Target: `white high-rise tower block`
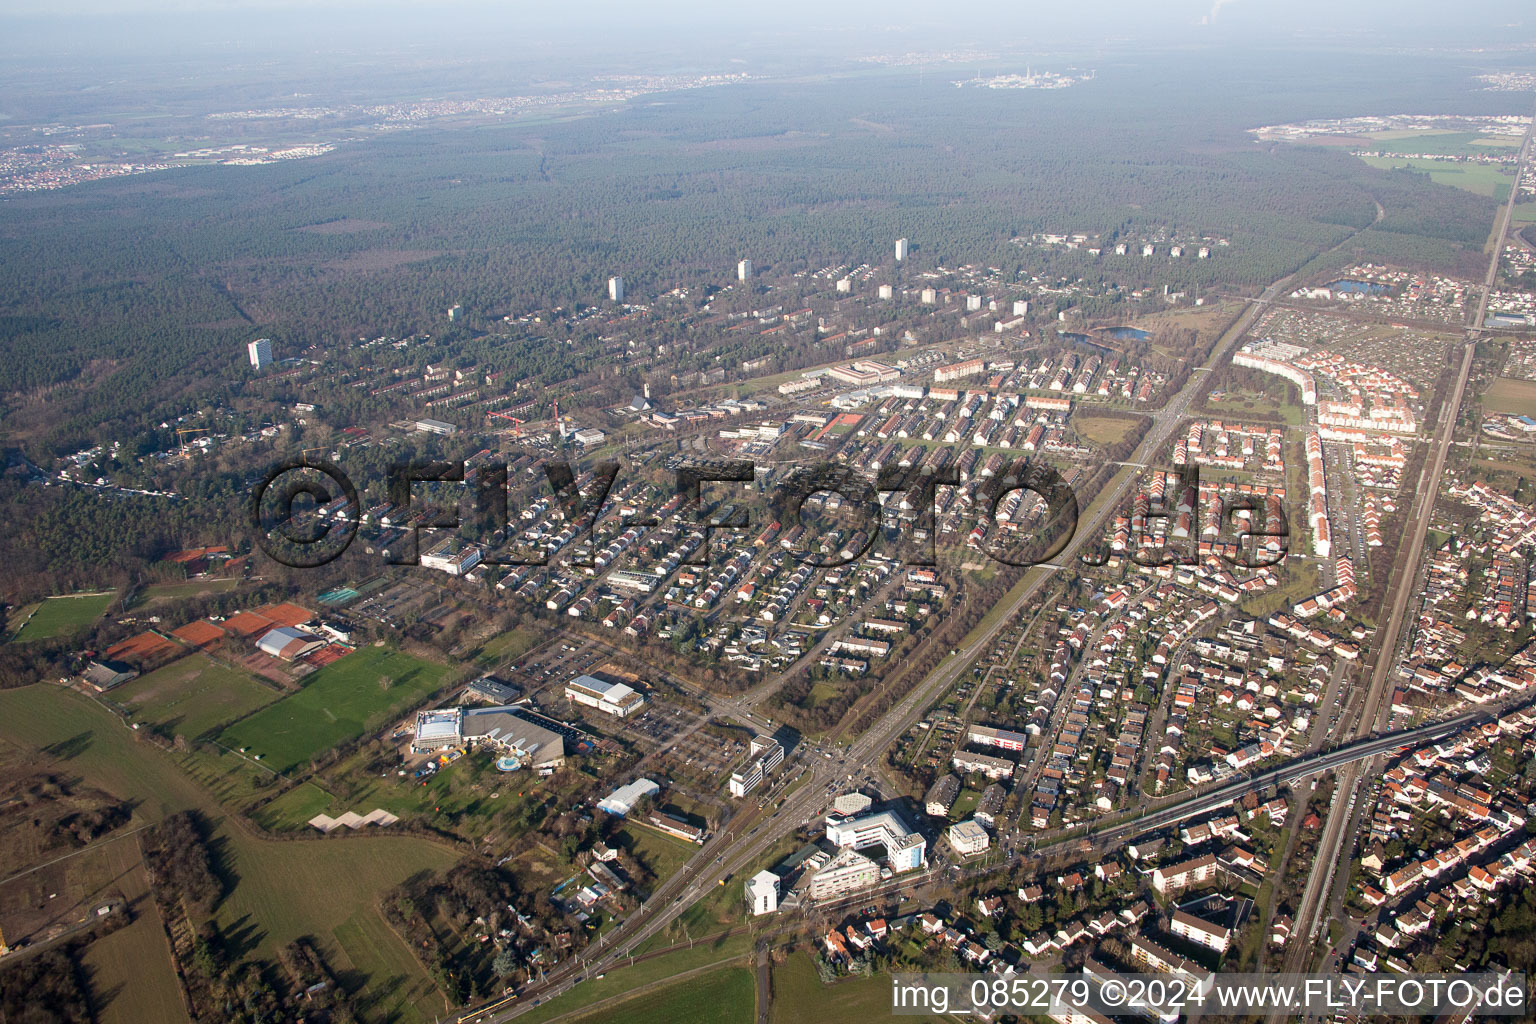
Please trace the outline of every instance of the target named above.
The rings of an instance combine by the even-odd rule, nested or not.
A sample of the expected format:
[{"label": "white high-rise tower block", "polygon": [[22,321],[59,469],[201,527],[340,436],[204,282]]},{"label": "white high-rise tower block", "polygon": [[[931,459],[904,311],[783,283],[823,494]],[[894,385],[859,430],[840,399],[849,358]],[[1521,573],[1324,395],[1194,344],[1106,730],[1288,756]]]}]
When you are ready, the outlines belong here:
[{"label": "white high-rise tower block", "polygon": [[895,258],[898,262],[904,260],[908,253],[908,239],[904,238],[896,239],[895,246]]},{"label": "white high-rise tower block", "polygon": [[624,281],[621,275],[609,278],[608,285],[610,300],[614,302],[622,302],[624,299]]},{"label": "white high-rise tower block", "polygon": [[248,355],[251,365],[258,371],[265,369],[272,361],[271,339],[261,338],[248,343]]},{"label": "white high-rise tower block", "polygon": [[738,262],[737,269],[738,280],[744,282],[748,280],[752,275],[753,271],[753,262],[749,259],[743,259]]}]

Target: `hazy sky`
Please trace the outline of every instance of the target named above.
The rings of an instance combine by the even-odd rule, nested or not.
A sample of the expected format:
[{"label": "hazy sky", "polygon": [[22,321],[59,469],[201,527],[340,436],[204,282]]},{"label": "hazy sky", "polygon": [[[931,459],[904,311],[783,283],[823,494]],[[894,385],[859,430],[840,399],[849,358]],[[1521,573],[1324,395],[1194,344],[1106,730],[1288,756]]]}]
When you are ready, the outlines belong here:
[{"label": "hazy sky", "polygon": [[189,46],[262,45],[313,50],[429,45],[470,52],[552,43],[575,48],[638,48],[667,43],[724,43],[817,50],[895,46],[1095,46],[1108,42],[1256,44],[1303,39],[1325,45],[1343,40],[1374,39],[1388,45],[1504,45],[1535,42],[1536,8],[1529,0],[1199,0],[841,0],[763,0],[734,3],[711,0],[590,0],[573,4],[429,0],[409,4],[363,0],[0,0],[0,54],[90,49],[172,51]]}]

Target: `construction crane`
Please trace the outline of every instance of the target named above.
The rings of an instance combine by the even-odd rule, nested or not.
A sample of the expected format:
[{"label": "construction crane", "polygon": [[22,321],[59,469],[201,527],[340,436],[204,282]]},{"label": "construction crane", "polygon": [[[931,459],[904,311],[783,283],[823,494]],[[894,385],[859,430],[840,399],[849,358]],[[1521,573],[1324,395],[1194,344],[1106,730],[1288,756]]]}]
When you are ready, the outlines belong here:
[{"label": "construction crane", "polygon": [[181,455],[187,458],[191,458],[191,452],[188,447],[186,441],[186,435],[205,434],[211,432],[211,428],[177,428],[176,432]]}]

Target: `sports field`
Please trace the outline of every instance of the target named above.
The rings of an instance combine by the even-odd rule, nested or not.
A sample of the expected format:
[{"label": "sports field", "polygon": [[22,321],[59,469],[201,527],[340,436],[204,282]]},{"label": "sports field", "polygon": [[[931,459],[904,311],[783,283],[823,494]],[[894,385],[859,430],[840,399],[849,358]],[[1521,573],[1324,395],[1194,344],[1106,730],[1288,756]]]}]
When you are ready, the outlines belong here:
[{"label": "sports field", "polygon": [[136,721],[151,725],[169,734],[179,734],[194,739],[278,699],[279,693],[262,685],[243,672],[216,663],[198,652],[120,686],[111,692],[110,699],[128,708]]},{"label": "sports field", "polygon": [[1527,381],[1510,378],[1498,378],[1486,392],[1484,398],[1484,411],[1536,417],[1536,382]]},{"label": "sports field", "polygon": [[12,641],[23,642],[65,636],[81,631],[102,616],[110,605],[115,595],[114,591],[50,597],[44,600],[13,635]]},{"label": "sports field", "polygon": [[[264,763],[277,770],[286,770],[343,741],[355,737],[386,722],[394,711],[410,704],[436,688],[446,672],[446,667],[385,648],[364,647],[317,671],[304,682],[303,689],[241,721],[220,734],[219,741],[226,746],[260,757]],[[392,680],[387,690],[379,685],[385,675]]]}]

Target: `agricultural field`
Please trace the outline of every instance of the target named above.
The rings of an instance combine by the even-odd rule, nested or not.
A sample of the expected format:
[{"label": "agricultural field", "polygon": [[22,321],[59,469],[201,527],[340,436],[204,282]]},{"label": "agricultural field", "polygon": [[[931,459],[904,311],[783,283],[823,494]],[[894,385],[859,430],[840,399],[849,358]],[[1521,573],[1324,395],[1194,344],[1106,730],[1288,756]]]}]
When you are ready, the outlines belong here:
[{"label": "agricultural field", "polygon": [[[147,1021],[171,1023],[189,1021],[157,908],[151,903],[149,878],[142,863],[116,877],[116,884],[134,912],[134,920],[126,926],[90,944],[82,959],[87,973],[99,1024],[137,1024]],[[134,859],[138,859],[137,843],[132,844]]]},{"label": "agricultural field", "polygon": [[[793,952],[784,962],[774,964],[772,971],[772,1000],[769,1016],[769,1024],[840,1024],[851,1021],[883,1020],[891,1017],[891,982],[886,976],[844,978],[830,985],[822,983],[809,953]],[[941,1021],[947,1018],[935,1016],[902,1016],[901,1021]]]},{"label": "agricultural field", "polygon": [[153,726],[166,735],[180,734],[194,739],[278,699],[278,694],[241,671],[221,665],[202,653],[195,653],[122,685],[111,692],[110,699],[128,709],[134,721]]},{"label": "agricultural field", "polygon": [[1458,164],[1445,161],[1390,157],[1360,157],[1369,165],[1380,169],[1409,168],[1418,173],[1427,173],[1435,183],[1459,188],[1503,202],[1508,199],[1513,180],[1512,172],[1496,165],[1482,164]]},{"label": "agricultural field", "polygon": [[444,870],[459,860],[452,848],[413,836],[376,834],[281,842],[259,839],[230,821],[210,794],[180,772],[170,756],[139,740],[108,712],[74,691],[40,685],[0,692],[0,738],[22,748],[49,752],[91,785],[135,804],[135,814],[153,822],[179,810],[198,809],[213,825],[212,845],[218,853],[222,875],[237,882],[215,914],[225,934],[239,935],[259,956],[298,936],[311,934],[348,987],[351,1001],[363,1022],[427,1021],[446,1010],[445,1002],[409,949],[376,911],[375,896],[420,870]]},{"label": "agricultural field", "polygon": [[11,639],[16,642],[50,639],[80,632],[89,626],[105,613],[115,596],[114,590],[102,592],[49,597],[41,602],[14,633]]},{"label": "agricultural field", "polygon": [[1484,135],[1474,132],[1460,132],[1429,129],[1402,129],[1374,132],[1356,137],[1360,148],[1384,152],[1432,154],[1454,156],[1472,156],[1493,154],[1518,147],[1521,141],[1518,135]]},{"label": "agricultural field", "polygon": [[1536,382],[1519,380],[1508,378],[1498,378],[1483,396],[1483,404],[1485,412],[1495,412],[1516,415],[1536,416]]},{"label": "agricultural field", "polygon": [[[308,676],[302,689],[245,719],[220,734],[220,742],[231,748],[246,750],[279,771],[288,769],[341,742],[384,724],[394,712],[436,689],[448,668],[385,648],[362,648]],[[386,689],[379,684],[385,676],[392,680]]]}]

